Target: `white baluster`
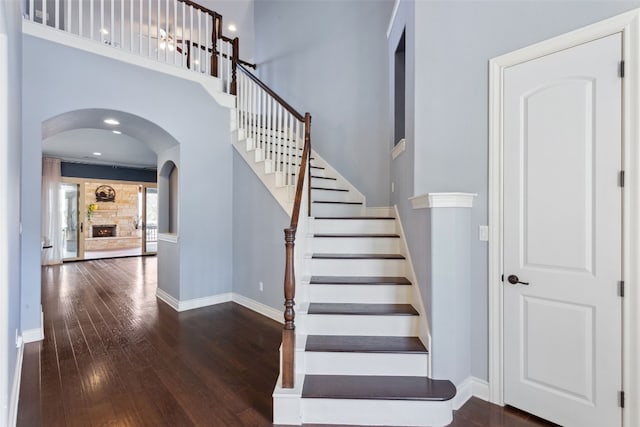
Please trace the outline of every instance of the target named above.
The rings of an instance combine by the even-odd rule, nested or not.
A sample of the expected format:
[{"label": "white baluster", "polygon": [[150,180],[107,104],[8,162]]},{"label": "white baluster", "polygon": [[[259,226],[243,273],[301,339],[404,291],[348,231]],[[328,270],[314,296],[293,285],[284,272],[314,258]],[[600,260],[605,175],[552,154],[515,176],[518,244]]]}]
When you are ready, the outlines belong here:
[{"label": "white baluster", "polygon": [[206,73],[211,76],[211,59],[209,53],[209,43],[211,32],[210,34],[209,27],[209,15],[205,15],[205,35],[204,33],[205,39],[205,58],[206,62],[205,67]]},{"label": "white baluster", "polygon": [[193,43],[194,40],[193,35],[193,6],[189,6],[190,26],[190,34],[189,41],[191,64],[191,69],[194,70],[196,69],[195,64],[195,60],[196,60]]},{"label": "white baluster", "polygon": [[[293,143],[291,134],[291,130],[293,126],[293,116],[288,111],[285,116],[286,141],[286,148],[288,156],[291,157],[292,153],[297,154],[292,148]],[[290,176],[293,169],[291,162],[288,162],[286,169],[286,176],[284,180],[284,185],[287,185]]]},{"label": "white baluster", "polygon": [[29,17],[30,21],[34,22],[35,11],[34,10],[34,0],[29,0]]},{"label": "white baluster", "polygon": [[173,10],[174,8],[173,15],[173,38],[172,36],[173,49],[172,54],[173,60],[172,62],[176,65],[178,65],[177,60],[177,48],[178,26],[178,17],[177,0],[173,0]]},{"label": "white baluster", "polygon": [[67,0],[66,3],[66,16],[65,27],[67,28],[62,28],[65,30],[70,33],[72,33],[72,9],[71,0]]},{"label": "white baluster", "polygon": [[169,53],[169,25],[168,27],[169,21],[169,0],[165,0],[165,38],[164,43],[165,49],[165,63],[168,63]]},{"label": "white baluster", "polygon": [[130,25],[130,51],[134,53],[134,39],[135,41],[134,30],[135,17],[134,10],[134,2],[133,0],[129,0],[130,2],[130,15],[129,19]]},{"label": "white baluster", "polygon": [[185,3],[182,3],[182,23],[181,27],[182,31],[182,45],[181,66],[185,68],[185,63],[186,43],[185,41],[186,37],[186,32],[185,27],[186,23],[185,16],[185,7],[186,7]]},{"label": "white baluster", "polygon": [[114,5],[115,0],[111,0],[110,5],[110,36],[111,46],[115,46],[115,3]]},{"label": "white baluster", "polygon": [[46,26],[48,21],[47,6],[47,0],[42,0],[42,23]]},{"label": "white baluster", "polygon": [[90,29],[89,27],[90,35],[90,39],[93,40],[95,35],[94,30],[94,3],[92,0],[90,3],[90,25],[89,23]]},{"label": "white baluster", "polygon": [[55,0],[54,3],[54,24],[56,29],[59,29],[59,0]]},{"label": "white baluster", "polygon": [[151,0],[148,0],[147,6],[148,4],[147,26],[147,30],[148,50],[147,55],[150,59],[152,54],[151,45],[152,47],[151,40],[151,25],[152,5]]},{"label": "white baluster", "polygon": [[105,38],[105,33],[104,35],[105,30],[104,17],[105,13],[104,12],[104,0],[100,0],[100,36],[101,34],[100,39],[104,44]]},{"label": "white baluster", "polygon": [[[81,38],[83,35],[83,2],[79,0],[78,11],[78,33]],[[71,10],[71,5],[70,8]],[[70,20],[71,22],[71,17]]]},{"label": "white baluster", "polygon": [[161,27],[161,0],[157,0],[156,4],[157,8],[156,32],[156,42],[157,44],[156,49],[157,55],[156,53],[156,58],[159,62],[160,61],[161,55],[160,42],[161,44],[161,35],[160,31]]}]

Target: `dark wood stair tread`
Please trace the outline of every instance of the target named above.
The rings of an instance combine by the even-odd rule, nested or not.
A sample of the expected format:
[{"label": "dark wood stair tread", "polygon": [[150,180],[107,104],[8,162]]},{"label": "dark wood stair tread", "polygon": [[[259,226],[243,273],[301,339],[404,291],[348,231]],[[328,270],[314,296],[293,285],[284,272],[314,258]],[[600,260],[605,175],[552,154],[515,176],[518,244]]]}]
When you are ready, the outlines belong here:
[{"label": "dark wood stair tread", "polygon": [[323,216],[321,217],[315,217],[316,220],[328,220],[326,219],[333,220],[395,220],[395,217],[368,216],[343,216],[329,217]]},{"label": "dark wood stair tread", "polygon": [[398,238],[401,237],[397,234],[376,234],[356,233],[328,234],[322,233],[324,234],[314,234],[314,238]]},{"label": "dark wood stair tread", "polygon": [[[328,177],[316,176],[312,175],[311,178],[320,179],[332,180],[336,181],[338,179],[333,177]],[[322,169],[324,168],[319,168],[318,166],[318,169]]]},{"label": "dark wood stair tread", "polygon": [[363,203],[364,202],[350,201],[329,201],[313,200],[312,203],[325,204],[336,204],[355,205],[362,205]]},{"label": "dark wood stair tread", "polygon": [[314,253],[312,256],[313,259],[406,259],[402,254],[397,254],[371,253]]},{"label": "dark wood stair tread", "polygon": [[310,284],[360,285],[368,285],[372,284],[379,285],[411,285],[411,283],[406,277],[379,276],[311,276]]},{"label": "dark wood stair tread", "polygon": [[368,353],[400,353],[427,354],[428,352],[421,340],[417,337],[368,336],[347,336],[325,335],[311,335],[307,337],[305,351],[314,352],[345,352]]},{"label": "dark wood stair tread", "polygon": [[308,310],[308,314],[335,315],[399,315],[403,316],[408,315],[414,316],[419,314],[411,304],[370,304],[348,303],[311,303]]},{"label": "dark wood stair tread", "polygon": [[342,192],[346,192],[350,191],[348,189],[334,188],[316,187],[312,186],[311,189],[314,190],[318,190],[333,191]]},{"label": "dark wood stair tread", "polygon": [[429,401],[446,401],[452,399],[456,393],[456,387],[448,380],[435,380],[423,377],[375,376],[322,375],[321,375],[306,375],[303,387],[302,398],[351,399],[396,400]]}]

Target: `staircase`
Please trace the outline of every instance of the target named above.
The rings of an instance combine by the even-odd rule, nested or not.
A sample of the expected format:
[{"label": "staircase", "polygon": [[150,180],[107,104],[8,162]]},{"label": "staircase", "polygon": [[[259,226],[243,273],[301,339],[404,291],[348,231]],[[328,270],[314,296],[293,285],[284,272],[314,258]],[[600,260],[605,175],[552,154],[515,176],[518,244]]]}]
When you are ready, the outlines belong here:
[{"label": "staircase", "polygon": [[[310,157],[310,204],[312,217],[299,219],[306,224],[306,236],[298,236],[295,247],[304,246],[302,267],[296,284],[295,379],[293,389],[282,388],[280,377],[274,391],[274,424],[284,425],[317,424],[429,426],[444,426],[452,421],[452,400],[457,391],[450,381],[429,379],[428,331],[419,293],[412,281],[413,275],[399,222],[390,208],[366,208],[365,197],[313,150]],[[283,191],[286,172],[288,161],[297,167],[299,160],[295,155],[285,155],[277,162],[268,156],[275,149],[267,148],[264,139],[276,138],[275,147],[283,153],[300,152],[301,146],[287,129],[260,128],[260,119],[250,120],[246,131],[241,125],[235,146],[269,188],[275,188],[279,198],[292,196],[292,191]],[[290,211],[286,202],[281,202],[284,209]]]}]

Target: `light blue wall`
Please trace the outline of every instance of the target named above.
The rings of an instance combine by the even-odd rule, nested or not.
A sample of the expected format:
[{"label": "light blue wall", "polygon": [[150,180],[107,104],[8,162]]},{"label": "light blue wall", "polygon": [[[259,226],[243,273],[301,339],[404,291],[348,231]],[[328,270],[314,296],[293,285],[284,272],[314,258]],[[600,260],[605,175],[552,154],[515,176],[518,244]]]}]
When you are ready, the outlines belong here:
[{"label": "light blue wall", "polygon": [[[233,222],[233,291],[244,296],[283,311],[284,296],[283,291],[285,258],[284,229],[290,222],[289,217],[241,156],[234,151],[233,162],[233,185],[234,189],[233,206],[234,217]],[[263,282],[263,291],[259,291],[259,281]]]},{"label": "light blue wall", "polygon": [[22,217],[24,229],[22,255],[23,291],[22,318],[25,329],[40,327],[40,269],[39,265],[40,225],[40,202],[40,174],[42,121],[62,113],[89,108],[103,108],[135,114],[161,127],[180,143],[180,248],[180,299],[190,299],[230,292],[232,275],[231,208],[232,200],[230,183],[232,178],[229,110],[218,106],[198,84],[52,43],[29,36],[24,36],[23,89],[23,191]]},{"label": "light blue wall", "polygon": [[20,314],[20,237],[19,233],[20,221],[20,189],[21,109],[22,49],[21,32],[21,4],[17,2],[0,2],[0,37],[7,41],[7,56],[0,57],[0,75],[7,73],[7,90],[0,94],[0,103],[8,105],[8,114],[5,118],[7,125],[0,129],[0,182],[3,188],[9,189],[1,196],[3,200],[0,204],[0,215],[7,221],[0,231],[0,242],[2,255],[7,268],[0,272],[2,276],[0,292],[4,293],[6,297],[0,299],[6,306],[0,307],[0,316],[6,316],[7,330],[0,333],[2,340],[0,344],[0,388],[0,425],[7,421],[9,403],[16,365],[17,355],[15,340],[16,332],[21,333]]},{"label": "light blue wall", "polygon": [[[471,372],[475,377],[488,379],[488,333],[487,244],[478,240],[478,226],[487,224],[488,146],[488,61],[492,58],[640,6],[638,1],[602,1],[422,1],[401,3],[391,38],[400,37],[402,24],[407,23],[407,68],[411,74],[410,60],[414,62],[412,75],[407,75],[407,151],[391,163],[391,180],[395,182],[396,192],[391,195],[392,202],[398,205],[413,260],[420,282],[427,276],[424,263],[433,256],[427,252],[423,239],[430,239],[424,232],[423,211],[412,211],[406,197],[432,192],[460,191],[478,193],[471,211],[471,347],[472,351]],[[431,283],[420,284],[430,290]],[[388,86],[391,92],[392,71]]]},{"label": "light blue wall", "polygon": [[312,147],[365,195],[369,206],[389,206],[389,147],[385,144],[392,131],[392,123],[387,120],[389,109],[387,85],[386,30],[393,3],[389,0],[350,0],[334,1],[312,0],[299,1],[283,0],[263,0],[255,2],[255,55],[259,76],[289,103],[303,113],[308,110],[312,115]]}]

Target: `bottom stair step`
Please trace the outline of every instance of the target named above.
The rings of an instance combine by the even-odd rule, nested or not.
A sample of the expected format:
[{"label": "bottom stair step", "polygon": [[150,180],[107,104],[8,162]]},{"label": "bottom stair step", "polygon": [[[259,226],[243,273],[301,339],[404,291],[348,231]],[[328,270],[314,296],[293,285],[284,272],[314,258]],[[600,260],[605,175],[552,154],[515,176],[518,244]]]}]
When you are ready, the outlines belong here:
[{"label": "bottom stair step", "polygon": [[456,388],[449,380],[436,380],[424,377],[392,376],[361,376],[339,375],[306,375],[302,392],[302,399],[316,398],[321,399],[352,399],[375,400],[400,400],[423,401],[448,401],[456,395]]}]

